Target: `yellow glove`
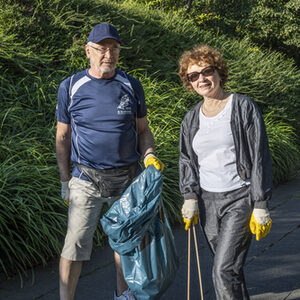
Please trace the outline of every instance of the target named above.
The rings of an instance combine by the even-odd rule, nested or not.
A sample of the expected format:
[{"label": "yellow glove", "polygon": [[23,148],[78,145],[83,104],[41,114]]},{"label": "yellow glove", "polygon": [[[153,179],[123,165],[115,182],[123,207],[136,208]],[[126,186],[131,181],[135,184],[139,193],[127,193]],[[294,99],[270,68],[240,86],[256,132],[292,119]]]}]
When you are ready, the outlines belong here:
[{"label": "yellow glove", "polygon": [[69,186],[69,181],[61,181],[61,196],[64,201],[64,202],[69,208],[69,195],[70,191],[69,188],[68,184]]},{"label": "yellow glove", "polygon": [[148,155],[147,153],[144,159],[144,164],[146,168],[150,165],[152,165],[158,170],[159,170],[163,171],[164,167],[164,165],[154,154],[150,153]]},{"label": "yellow glove", "polygon": [[185,230],[188,230],[193,222],[196,224],[198,223],[199,210],[198,207],[198,201],[194,199],[186,199],[184,202],[184,203],[181,210],[184,223],[185,223]]},{"label": "yellow glove", "polygon": [[256,240],[258,241],[262,238],[266,236],[270,231],[272,223],[268,209],[262,209],[254,208],[250,220],[250,229],[252,233],[256,235]]}]

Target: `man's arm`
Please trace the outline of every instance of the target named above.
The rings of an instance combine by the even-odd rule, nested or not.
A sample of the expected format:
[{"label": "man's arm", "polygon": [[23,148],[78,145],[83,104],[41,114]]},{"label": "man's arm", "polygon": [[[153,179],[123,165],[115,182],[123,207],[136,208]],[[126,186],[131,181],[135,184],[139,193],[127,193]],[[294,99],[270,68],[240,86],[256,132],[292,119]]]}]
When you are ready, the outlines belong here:
[{"label": "man's arm", "polygon": [[70,124],[66,124],[61,122],[57,122],[56,141],[56,156],[60,174],[60,178],[62,182],[65,182],[70,180],[70,164],[71,142],[71,128]]},{"label": "man's arm", "polygon": [[152,165],[158,170],[163,171],[164,167],[164,164],[155,156],[154,141],[153,135],[150,129],[148,124],[147,117],[144,117],[137,119],[137,121],[139,150],[142,155],[144,158],[144,164],[146,168],[150,165]]},{"label": "man's arm", "polygon": [[145,117],[141,118],[137,118],[136,125],[137,123],[138,136],[138,140],[139,150],[141,154],[143,157],[150,152],[153,153],[155,152],[153,135],[150,129],[148,123],[146,115]]}]

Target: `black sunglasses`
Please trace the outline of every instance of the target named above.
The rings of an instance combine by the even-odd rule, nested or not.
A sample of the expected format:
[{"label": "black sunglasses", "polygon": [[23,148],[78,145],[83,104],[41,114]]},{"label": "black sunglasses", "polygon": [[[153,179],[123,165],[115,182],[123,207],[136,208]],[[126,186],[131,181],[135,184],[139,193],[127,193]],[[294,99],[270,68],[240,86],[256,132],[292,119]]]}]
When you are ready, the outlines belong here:
[{"label": "black sunglasses", "polygon": [[199,77],[201,73],[204,77],[210,76],[214,73],[215,67],[213,66],[209,66],[205,68],[200,72],[194,72],[187,74],[187,78],[189,82],[195,82]]}]

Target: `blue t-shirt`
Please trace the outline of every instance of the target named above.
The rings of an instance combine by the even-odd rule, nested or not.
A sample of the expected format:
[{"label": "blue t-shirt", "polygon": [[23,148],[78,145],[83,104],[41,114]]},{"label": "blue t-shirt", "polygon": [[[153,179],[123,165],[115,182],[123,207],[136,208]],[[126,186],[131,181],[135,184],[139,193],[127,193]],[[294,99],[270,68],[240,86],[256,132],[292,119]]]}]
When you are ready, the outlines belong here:
[{"label": "blue t-shirt", "polygon": [[[137,161],[139,158],[137,135],[135,124],[136,118],[141,118],[147,115],[145,100],[144,91],[139,81],[122,71],[116,69],[115,75],[111,78],[107,79],[97,79],[88,74],[88,70],[82,71],[64,80],[59,87],[56,113],[57,121],[67,124],[71,124],[72,133],[71,138],[71,161],[98,169],[107,169],[118,167],[127,166]],[[73,167],[72,175],[76,177],[81,177],[81,173],[77,167]]]}]

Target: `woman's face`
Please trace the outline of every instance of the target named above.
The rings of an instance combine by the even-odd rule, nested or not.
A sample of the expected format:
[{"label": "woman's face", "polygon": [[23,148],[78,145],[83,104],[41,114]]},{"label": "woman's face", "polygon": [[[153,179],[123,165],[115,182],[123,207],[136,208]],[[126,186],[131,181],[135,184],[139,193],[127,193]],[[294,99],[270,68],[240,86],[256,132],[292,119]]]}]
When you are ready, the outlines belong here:
[{"label": "woman's face", "polygon": [[221,83],[221,79],[217,70],[212,66],[206,63],[201,63],[200,65],[196,64],[190,64],[187,70],[187,74],[190,83],[193,88],[196,92],[204,97],[215,98],[219,96],[222,91]]}]

